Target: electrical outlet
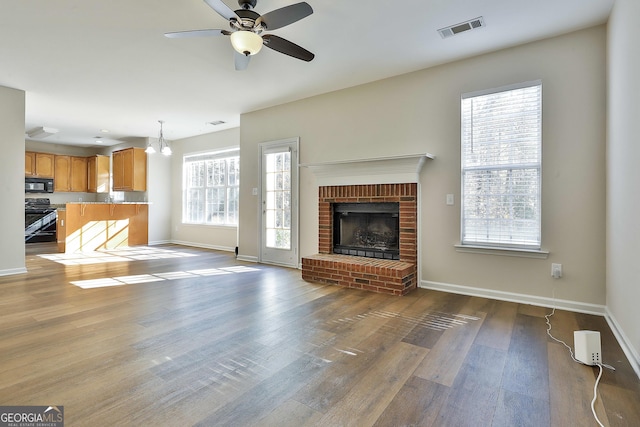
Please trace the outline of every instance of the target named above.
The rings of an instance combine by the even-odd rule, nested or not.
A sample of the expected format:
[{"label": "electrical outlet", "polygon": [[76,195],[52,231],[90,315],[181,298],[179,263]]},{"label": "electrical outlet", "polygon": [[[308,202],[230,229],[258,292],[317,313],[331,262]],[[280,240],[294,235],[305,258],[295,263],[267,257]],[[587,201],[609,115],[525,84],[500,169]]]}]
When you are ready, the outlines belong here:
[{"label": "electrical outlet", "polygon": [[446,197],[446,205],[454,205],[454,195],[452,194],[447,194]]},{"label": "electrical outlet", "polygon": [[562,264],[556,263],[552,263],[551,266],[551,275],[554,279],[558,279],[562,277]]}]

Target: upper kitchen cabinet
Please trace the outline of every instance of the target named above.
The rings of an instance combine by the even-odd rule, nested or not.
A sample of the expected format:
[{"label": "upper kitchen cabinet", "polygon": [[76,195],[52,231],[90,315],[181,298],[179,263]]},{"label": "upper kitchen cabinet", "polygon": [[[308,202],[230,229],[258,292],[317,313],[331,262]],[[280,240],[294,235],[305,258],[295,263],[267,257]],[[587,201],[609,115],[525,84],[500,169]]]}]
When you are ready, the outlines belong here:
[{"label": "upper kitchen cabinet", "polygon": [[54,155],[47,153],[25,152],[25,176],[44,178],[54,178]]},{"label": "upper kitchen cabinet", "polygon": [[71,157],[71,192],[88,192],[88,161],[86,157]]},{"label": "upper kitchen cabinet", "polygon": [[54,192],[66,192],[70,191],[71,184],[70,183],[70,173],[71,167],[70,156],[56,155],[54,158],[55,171],[54,178]]},{"label": "upper kitchen cabinet", "polygon": [[87,159],[88,163],[87,165],[88,169],[88,192],[95,193],[109,193],[110,162],[108,156],[96,155]]},{"label": "upper kitchen cabinet", "polygon": [[147,155],[144,148],[133,147],[112,152],[113,186],[113,191],[146,191],[147,161]]},{"label": "upper kitchen cabinet", "polygon": [[87,158],[83,157],[79,157],[62,155],[55,155],[55,165],[54,192],[87,192],[87,181],[88,177],[87,162]]}]

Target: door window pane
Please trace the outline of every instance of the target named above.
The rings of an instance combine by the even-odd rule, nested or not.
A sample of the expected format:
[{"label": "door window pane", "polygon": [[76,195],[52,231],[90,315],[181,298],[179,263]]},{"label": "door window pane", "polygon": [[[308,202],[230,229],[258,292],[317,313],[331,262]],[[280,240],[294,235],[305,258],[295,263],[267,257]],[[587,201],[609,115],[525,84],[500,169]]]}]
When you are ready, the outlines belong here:
[{"label": "door window pane", "polygon": [[266,189],[265,208],[266,246],[270,248],[287,249],[291,249],[291,154],[288,152],[265,154],[265,187]]}]

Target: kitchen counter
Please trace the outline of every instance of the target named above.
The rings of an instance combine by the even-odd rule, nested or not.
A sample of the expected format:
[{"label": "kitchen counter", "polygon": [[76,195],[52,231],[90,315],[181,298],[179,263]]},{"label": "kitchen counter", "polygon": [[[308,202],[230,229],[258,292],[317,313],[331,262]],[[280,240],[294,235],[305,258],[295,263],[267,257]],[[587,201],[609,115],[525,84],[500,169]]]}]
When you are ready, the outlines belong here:
[{"label": "kitchen counter", "polygon": [[59,244],[61,251],[68,252],[101,250],[148,244],[148,202],[70,202],[64,207],[65,215],[64,234],[59,239]]}]

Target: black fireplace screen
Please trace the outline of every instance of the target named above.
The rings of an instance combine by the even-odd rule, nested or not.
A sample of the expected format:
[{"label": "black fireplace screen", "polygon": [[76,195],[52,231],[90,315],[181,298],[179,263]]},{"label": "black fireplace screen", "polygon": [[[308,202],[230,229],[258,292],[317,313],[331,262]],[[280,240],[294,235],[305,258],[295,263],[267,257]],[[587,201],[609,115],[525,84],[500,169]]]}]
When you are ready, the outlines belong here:
[{"label": "black fireplace screen", "polygon": [[399,259],[399,203],[335,203],[333,207],[333,232],[333,253],[384,259]]}]

